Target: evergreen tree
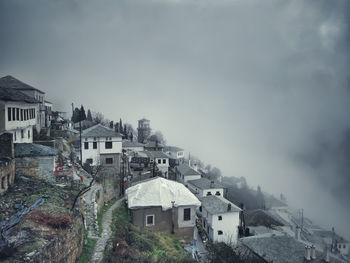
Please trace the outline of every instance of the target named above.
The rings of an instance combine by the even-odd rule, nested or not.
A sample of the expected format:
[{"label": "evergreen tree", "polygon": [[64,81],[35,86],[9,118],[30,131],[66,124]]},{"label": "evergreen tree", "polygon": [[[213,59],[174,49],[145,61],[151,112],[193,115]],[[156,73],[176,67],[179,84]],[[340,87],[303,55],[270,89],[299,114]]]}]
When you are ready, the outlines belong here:
[{"label": "evergreen tree", "polygon": [[73,113],[72,120],[75,124],[76,123],[79,122],[80,116],[80,112],[79,108],[75,108]]},{"label": "evergreen tree", "polygon": [[92,122],[93,118],[92,120],[92,115],[90,109],[88,109],[87,116],[87,120]]},{"label": "evergreen tree", "polygon": [[86,115],[83,105],[81,105],[79,116],[79,121],[87,120],[86,119]]},{"label": "evergreen tree", "polygon": [[120,117],[119,128],[119,132],[122,133],[123,129],[122,119]]},{"label": "evergreen tree", "polygon": [[120,128],[118,121],[115,125],[115,132],[119,133],[120,131],[119,126]]},{"label": "evergreen tree", "polygon": [[109,126],[112,130],[114,126],[114,122],[112,121],[110,121]]},{"label": "evergreen tree", "polygon": [[131,132],[130,137],[130,141],[133,142],[133,132]]},{"label": "evergreen tree", "polygon": [[124,125],[123,136],[124,134],[123,138],[125,139],[129,138],[128,137],[127,127],[125,123]]},{"label": "evergreen tree", "polygon": [[265,207],[265,203],[264,196],[261,190],[261,188],[258,184],[257,191],[257,197],[256,195],[257,203],[259,208],[264,209]]}]

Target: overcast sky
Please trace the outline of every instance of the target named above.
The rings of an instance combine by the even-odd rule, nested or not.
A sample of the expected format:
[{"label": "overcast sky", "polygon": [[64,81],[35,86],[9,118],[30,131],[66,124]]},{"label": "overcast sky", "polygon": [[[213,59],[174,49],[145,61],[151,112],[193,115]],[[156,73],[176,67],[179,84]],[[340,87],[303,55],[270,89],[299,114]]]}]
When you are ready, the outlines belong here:
[{"label": "overcast sky", "polygon": [[138,119],[145,117],[151,120],[152,129],[163,131],[168,143],[182,147],[204,161],[220,168],[225,176],[246,177],[249,185],[255,187],[259,184],[264,190],[277,195],[282,191],[296,207],[304,207],[306,215],[326,227],[346,231],[349,238],[350,167],[349,68],[349,21],[350,1],[316,1],[178,0],[60,1],[0,0],[0,76],[11,75],[46,92],[48,98],[58,110],[70,111],[72,102],[103,113],[106,118],[116,121],[120,118],[136,127]]}]

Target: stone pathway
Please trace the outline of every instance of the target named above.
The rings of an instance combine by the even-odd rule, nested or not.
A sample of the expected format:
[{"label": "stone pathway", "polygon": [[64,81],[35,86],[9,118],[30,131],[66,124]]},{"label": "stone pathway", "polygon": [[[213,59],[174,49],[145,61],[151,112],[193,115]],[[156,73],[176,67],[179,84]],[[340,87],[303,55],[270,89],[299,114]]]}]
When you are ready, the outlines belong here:
[{"label": "stone pathway", "polygon": [[103,258],[104,252],[107,242],[110,237],[111,233],[111,229],[110,226],[112,222],[112,214],[113,210],[117,208],[121,204],[124,199],[125,198],[122,198],[118,200],[105,212],[103,219],[103,224],[102,222],[103,227],[103,231],[101,236],[98,240],[95,247],[94,252],[91,258],[90,263],[97,263],[101,262]]}]

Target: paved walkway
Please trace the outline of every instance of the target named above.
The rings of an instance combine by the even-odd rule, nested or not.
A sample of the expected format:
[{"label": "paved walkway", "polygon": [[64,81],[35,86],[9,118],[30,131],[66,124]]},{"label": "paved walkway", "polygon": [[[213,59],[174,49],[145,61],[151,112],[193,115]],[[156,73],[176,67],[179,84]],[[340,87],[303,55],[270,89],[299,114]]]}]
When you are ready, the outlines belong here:
[{"label": "paved walkway", "polygon": [[107,242],[110,237],[111,233],[111,229],[110,226],[112,222],[112,214],[113,210],[117,208],[121,204],[124,199],[124,198],[117,200],[105,213],[103,219],[103,224],[102,222],[103,227],[103,231],[101,236],[98,240],[95,247],[94,252],[91,258],[90,263],[97,263],[101,262],[103,258],[104,252]]}]

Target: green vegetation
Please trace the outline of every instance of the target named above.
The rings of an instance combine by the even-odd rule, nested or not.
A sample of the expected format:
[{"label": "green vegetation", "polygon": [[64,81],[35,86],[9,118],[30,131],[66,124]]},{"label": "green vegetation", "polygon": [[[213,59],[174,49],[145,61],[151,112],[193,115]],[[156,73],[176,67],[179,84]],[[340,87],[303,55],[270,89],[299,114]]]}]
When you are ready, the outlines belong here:
[{"label": "green vegetation", "polygon": [[77,259],[76,263],[87,263],[89,262],[94,251],[95,246],[97,241],[97,239],[93,238],[89,238],[88,236],[87,229],[84,234],[84,239],[85,241],[81,256]]},{"label": "green vegetation", "polygon": [[180,242],[174,235],[157,232],[152,232],[135,226],[130,223],[130,219],[128,215],[126,207],[122,205],[113,211],[113,222],[111,226],[113,232],[113,236],[109,242],[105,255],[105,262],[175,262],[195,262],[190,256],[182,247]]},{"label": "green vegetation", "polygon": [[98,213],[97,217],[99,234],[101,236],[103,229],[103,224],[102,226],[103,218],[103,217],[107,210],[116,202],[116,198],[114,198],[109,201],[102,207]]}]

